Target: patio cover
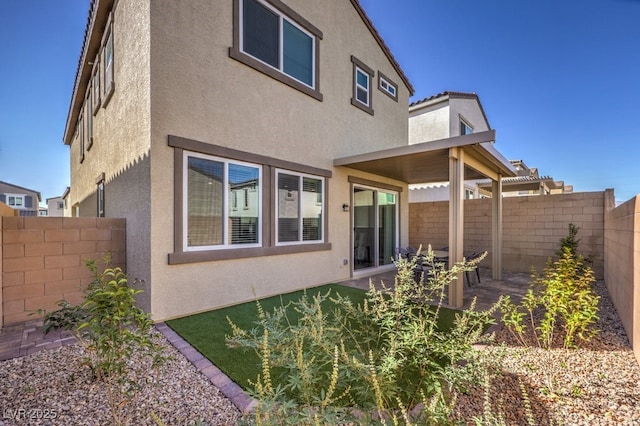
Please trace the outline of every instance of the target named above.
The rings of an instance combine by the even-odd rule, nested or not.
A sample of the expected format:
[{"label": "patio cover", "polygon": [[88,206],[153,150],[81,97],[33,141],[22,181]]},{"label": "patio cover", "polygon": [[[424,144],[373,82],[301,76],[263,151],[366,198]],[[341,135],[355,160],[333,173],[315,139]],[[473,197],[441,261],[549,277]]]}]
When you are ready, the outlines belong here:
[{"label": "patio cover", "polygon": [[[489,178],[492,182],[492,238],[493,278],[500,281],[502,273],[502,196],[495,196],[502,193],[501,181],[503,177],[512,177],[517,175],[510,162],[496,150],[492,143],[495,139],[495,130],[409,145],[335,159],[334,166],[343,166],[402,181],[411,184],[450,181],[449,226],[449,264],[463,261],[463,218],[464,180]],[[449,304],[456,307],[462,307],[464,282],[461,274],[449,289]]]}]

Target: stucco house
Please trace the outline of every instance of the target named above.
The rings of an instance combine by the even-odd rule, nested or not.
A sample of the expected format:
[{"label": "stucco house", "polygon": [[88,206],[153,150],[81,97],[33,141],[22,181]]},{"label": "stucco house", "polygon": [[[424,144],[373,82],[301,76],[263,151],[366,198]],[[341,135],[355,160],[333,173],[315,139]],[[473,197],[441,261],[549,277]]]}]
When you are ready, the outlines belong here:
[{"label": "stucco house", "polygon": [[[503,196],[508,197],[518,196],[539,195],[561,194],[573,192],[573,185],[566,185],[564,181],[556,181],[553,177],[546,175],[540,175],[538,168],[534,167],[530,167],[522,160],[509,160],[516,170],[517,176],[503,179]],[[477,186],[479,193],[485,195],[490,188],[491,184],[489,181],[478,181]]]},{"label": "stucco house", "polygon": [[41,199],[41,194],[37,191],[2,181],[0,181],[0,201],[17,211],[19,216],[39,216],[39,203]]},{"label": "stucco house", "polygon": [[[70,146],[71,186],[66,196],[72,215],[127,218],[127,272],[144,291],[141,303],[158,321],[275,294],[393,269],[392,258],[396,247],[408,244],[408,184],[428,179],[469,174],[498,181],[498,176],[511,174],[510,165],[496,160],[487,144],[495,138],[492,131],[447,140],[435,145],[408,145],[408,101],[414,89],[357,0],[314,2],[303,0],[154,1],[124,0],[93,0],[64,133],[64,143]],[[442,167],[432,167],[443,156],[448,159]]]},{"label": "stucco house", "polygon": [[65,204],[63,196],[59,196],[55,197],[47,198],[46,201],[48,213],[47,215],[51,217],[60,217],[64,216]]}]

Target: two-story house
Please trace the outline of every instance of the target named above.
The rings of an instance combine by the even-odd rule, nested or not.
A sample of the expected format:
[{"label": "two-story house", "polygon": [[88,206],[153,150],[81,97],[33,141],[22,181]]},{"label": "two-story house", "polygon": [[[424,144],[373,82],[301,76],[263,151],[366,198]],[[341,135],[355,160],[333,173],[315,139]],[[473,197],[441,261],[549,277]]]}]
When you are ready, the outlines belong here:
[{"label": "two-story house", "polygon": [[[396,247],[408,244],[408,183],[423,178],[429,167],[429,152],[417,157],[408,147],[408,98],[414,93],[411,84],[356,0],[321,2],[302,0],[153,0],[93,0],[64,133],[64,142],[70,146],[71,186],[66,196],[73,215],[123,217],[127,220],[127,270],[130,277],[142,280],[142,306],[160,320],[393,268],[392,260]],[[462,143],[472,152],[486,153],[481,143],[493,135],[487,132],[440,147],[446,152]],[[509,166],[490,164],[486,168],[503,173]]]},{"label": "two-story house", "polygon": [[[409,107],[409,143],[414,144],[434,141],[488,131],[491,127],[484,109],[477,94],[473,93],[446,91],[411,103]],[[438,182],[425,182],[409,185],[409,202],[441,201],[450,199],[450,191],[449,180]],[[491,196],[491,181],[482,181],[487,183],[481,190],[477,184],[481,181],[475,180],[464,180],[464,199],[470,199],[481,198]],[[503,161],[507,160],[502,157]]]},{"label": "two-story house", "polygon": [[39,216],[39,203],[41,199],[41,195],[40,192],[6,182],[0,181],[0,201],[18,212],[18,216]]}]

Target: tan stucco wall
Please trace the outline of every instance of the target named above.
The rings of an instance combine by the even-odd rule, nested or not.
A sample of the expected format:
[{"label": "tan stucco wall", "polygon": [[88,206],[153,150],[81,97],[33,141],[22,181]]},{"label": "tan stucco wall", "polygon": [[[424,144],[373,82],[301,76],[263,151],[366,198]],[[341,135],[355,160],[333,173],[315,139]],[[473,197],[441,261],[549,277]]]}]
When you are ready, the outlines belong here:
[{"label": "tan stucco wall", "polygon": [[632,345],[636,358],[640,363],[640,197],[637,196],[614,209],[612,202],[608,204],[605,222],[605,258],[605,282]]},{"label": "tan stucco wall", "polygon": [[481,110],[478,103],[475,99],[458,98],[454,98],[450,99],[450,137],[460,136],[460,118],[463,118],[468,124],[472,126],[474,133],[482,132],[490,129]]},{"label": "tan stucco wall", "polygon": [[[323,38],[320,42],[320,89],[324,100],[320,102],[228,57],[228,51],[232,44],[232,2],[193,1],[190,8],[179,7],[172,0],[152,2],[151,104],[152,142],[151,168],[152,202],[152,312],[156,320],[252,299],[254,295],[263,296],[350,277],[351,264],[343,265],[343,258],[351,262],[350,213],[342,212],[342,203],[351,204],[346,169],[333,169],[334,158],[406,144],[408,91],[349,1],[331,2],[285,1],[288,5],[323,32]],[[173,251],[173,149],[166,146],[169,134],[330,170],[328,206],[330,252],[326,251],[182,265],[167,265],[167,255]],[[396,103],[377,89],[377,74],[374,80],[373,101],[374,117],[352,106],[352,71],[351,54],[398,83],[399,99]]]},{"label": "tan stucco wall", "polygon": [[[577,237],[581,239],[579,250],[584,256],[594,255],[593,269],[597,277],[602,278],[604,274],[604,214],[605,192],[587,192],[580,193],[508,198],[503,199],[503,260],[504,270],[518,272],[530,272],[533,265],[540,273],[550,257],[554,257],[561,238],[567,236],[569,222],[581,228]],[[409,205],[409,242],[414,246],[431,244],[435,248],[448,246],[448,201],[413,203]],[[464,252],[485,250],[489,252],[488,258],[484,261],[486,265],[491,265],[491,199],[476,199],[464,201]]]},{"label": "tan stucco wall", "polygon": [[149,73],[150,61],[149,14],[150,2],[128,1],[118,1],[113,14],[114,56],[114,73],[115,89],[110,100],[99,109],[93,119],[94,143],[85,154],[85,160],[81,163],[77,136],[70,146],[70,163],[72,182],[69,197],[69,207],[78,203],[81,217],[93,217],[97,216],[96,193],[96,180],[100,174],[105,173],[105,209],[107,217],[127,218],[128,267],[133,277],[145,281],[138,284],[145,292],[139,302],[149,310],[150,286],[150,160],[150,94]]},{"label": "tan stucco wall", "polygon": [[409,144],[413,144],[442,139],[450,137],[450,108],[447,102],[442,102],[437,104],[426,107],[410,112],[408,132],[409,138]]},{"label": "tan stucco wall", "polygon": [[0,217],[0,281],[1,285],[0,310],[0,325],[20,322],[39,317],[36,310],[43,309],[50,311],[57,309],[57,301],[64,299],[73,304],[82,302],[82,291],[92,279],[91,273],[85,266],[85,261],[91,259],[101,261],[107,252],[111,253],[113,266],[125,267],[125,219],[86,218]]}]

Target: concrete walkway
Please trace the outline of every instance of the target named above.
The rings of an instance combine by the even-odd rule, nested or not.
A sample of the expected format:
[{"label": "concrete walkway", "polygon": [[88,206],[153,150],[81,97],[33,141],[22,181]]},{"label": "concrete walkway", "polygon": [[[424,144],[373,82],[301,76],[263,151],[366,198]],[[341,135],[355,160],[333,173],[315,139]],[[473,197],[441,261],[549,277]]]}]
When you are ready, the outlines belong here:
[{"label": "concrete walkway", "polygon": [[[529,273],[520,273],[504,272],[502,281],[493,280],[491,269],[479,267],[480,277],[479,284],[475,272],[470,272],[469,275],[471,282],[470,286],[464,277],[463,308],[468,308],[475,296],[476,299],[476,310],[485,310],[492,306],[503,295],[510,295],[513,301],[518,303],[529,287],[531,276]],[[363,278],[353,279],[341,282],[341,284],[367,290],[369,289],[369,280],[372,280],[377,289],[380,287],[380,282],[384,282],[388,288],[394,284],[395,271],[396,270]]]}]

